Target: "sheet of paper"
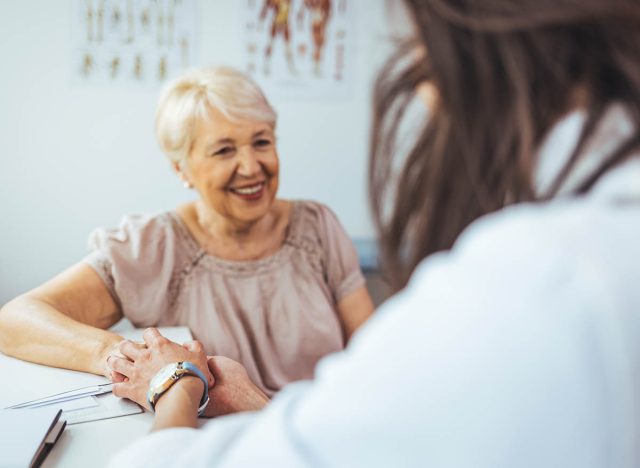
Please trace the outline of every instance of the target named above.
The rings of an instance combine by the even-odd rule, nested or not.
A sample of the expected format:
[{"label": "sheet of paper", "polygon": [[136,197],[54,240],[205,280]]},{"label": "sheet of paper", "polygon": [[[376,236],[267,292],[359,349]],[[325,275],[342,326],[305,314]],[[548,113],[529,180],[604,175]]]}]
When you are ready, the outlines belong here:
[{"label": "sheet of paper", "polygon": [[87,397],[70,400],[50,406],[55,406],[63,410],[64,414],[66,415],[72,412],[98,407],[98,403],[92,395]]},{"label": "sheet of paper", "polygon": [[72,410],[64,410],[63,416],[67,421],[67,425],[72,425],[92,421],[113,418],[133,414],[143,413],[143,409],[138,405],[132,401],[119,398],[110,393],[97,396],[93,396],[85,398],[93,400],[94,405]]},{"label": "sheet of paper", "polygon": [[81,399],[85,397],[98,395],[111,392],[113,384],[109,383],[101,385],[85,387],[75,390],[49,396],[32,401],[28,401],[7,409],[33,408],[43,406],[60,405],[66,402]]},{"label": "sheet of paper", "polygon": [[3,408],[87,386],[107,383],[107,378],[91,374],[49,367],[23,361],[0,354],[0,367],[5,375],[17,375],[22,378],[12,380],[11,385],[0,385],[0,407]]}]

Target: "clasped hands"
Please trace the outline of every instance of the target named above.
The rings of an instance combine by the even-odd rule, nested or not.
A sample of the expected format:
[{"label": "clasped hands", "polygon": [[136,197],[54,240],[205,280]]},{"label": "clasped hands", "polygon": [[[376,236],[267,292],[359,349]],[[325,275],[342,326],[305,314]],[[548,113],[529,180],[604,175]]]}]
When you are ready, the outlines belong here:
[{"label": "clasped hands", "polygon": [[194,363],[208,379],[210,401],[204,413],[207,418],[238,412],[259,410],[267,404],[269,399],[249,378],[245,368],[238,362],[222,356],[207,356],[201,344],[197,341],[191,341],[181,345],[166,338],[155,328],[147,328],[143,334],[144,343],[138,343],[128,340],[122,341],[118,346],[119,354],[111,354],[106,361],[111,371],[111,378],[114,383],[113,391],[114,395],[132,400],[144,407],[150,409],[147,399],[147,391],[151,380],[160,369],[173,362],[188,361]]}]

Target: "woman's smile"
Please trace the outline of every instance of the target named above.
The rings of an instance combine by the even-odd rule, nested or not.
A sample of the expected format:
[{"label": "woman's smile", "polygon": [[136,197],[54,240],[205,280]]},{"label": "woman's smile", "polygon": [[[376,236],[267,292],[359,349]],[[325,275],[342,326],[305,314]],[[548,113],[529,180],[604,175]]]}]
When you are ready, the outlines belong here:
[{"label": "woman's smile", "polygon": [[264,194],[265,182],[264,181],[255,184],[229,188],[230,192],[244,200],[251,201],[259,200]]}]

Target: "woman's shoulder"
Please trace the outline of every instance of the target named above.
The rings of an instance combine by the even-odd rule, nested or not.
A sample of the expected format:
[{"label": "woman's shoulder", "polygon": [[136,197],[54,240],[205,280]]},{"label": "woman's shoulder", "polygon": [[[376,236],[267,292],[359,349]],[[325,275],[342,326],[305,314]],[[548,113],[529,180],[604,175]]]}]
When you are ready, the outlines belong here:
[{"label": "woman's shoulder", "polygon": [[294,202],[289,239],[289,243],[295,246],[311,255],[321,259],[324,268],[336,268],[341,272],[345,269],[351,271],[359,268],[357,253],[349,236],[336,215],[327,205],[319,202],[307,200],[300,200]]},{"label": "woman's shoulder", "polygon": [[109,248],[129,251],[133,255],[138,257],[146,252],[158,252],[158,248],[174,250],[177,245],[189,245],[182,231],[177,213],[172,210],[155,214],[128,214],[123,216],[118,226],[110,228],[96,228],[89,237],[89,245],[91,249]]},{"label": "woman's shoulder", "polygon": [[313,200],[305,199],[298,199],[294,200],[289,200],[296,208],[317,216],[321,216],[327,213],[333,213],[333,211],[325,204],[321,202]]},{"label": "woman's shoulder", "polygon": [[108,238],[122,242],[135,238],[143,237],[148,238],[157,238],[165,235],[167,231],[171,229],[171,217],[169,212],[157,214],[134,213],[123,215],[117,227],[99,227],[94,230],[93,236]]},{"label": "woman's shoulder", "polygon": [[292,227],[298,234],[305,235],[309,235],[331,227],[336,224],[339,224],[339,220],[333,211],[326,205],[320,202],[309,200],[292,200]]}]

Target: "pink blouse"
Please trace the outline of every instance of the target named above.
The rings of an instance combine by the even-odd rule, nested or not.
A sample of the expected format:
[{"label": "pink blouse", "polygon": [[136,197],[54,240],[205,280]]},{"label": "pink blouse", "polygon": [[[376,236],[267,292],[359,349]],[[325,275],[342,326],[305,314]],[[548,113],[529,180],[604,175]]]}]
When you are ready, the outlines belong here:
[{"label": "pink blouse", "polygon": [[207,354],[227,356],[242,363],[253,381],[270,396],[291,381],[312,378],[315,363],[325,355],[343,349],[345,343],[336,306],[341,299],[365,284],[355,248],[334,214],[326,205],[308,201],[294,201],[285,241],[276,253],[266,258],[253,261],[230,261],[207,254],[197,243],[176,213],[169,212],[154,216],[126,216],[117,229],[98,229],[91,234],[89,241],[92,253],[84,260],[97,271],[125,316],[137,327],[187,325],[195,338],[203,343]]}]

